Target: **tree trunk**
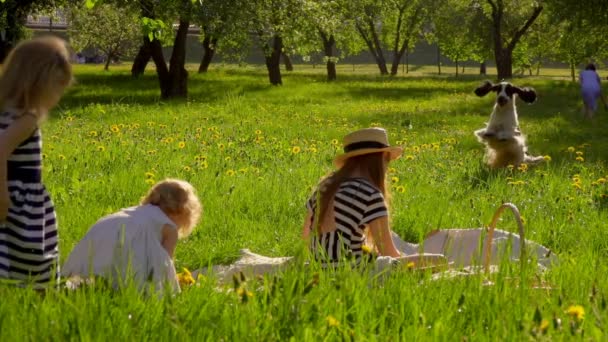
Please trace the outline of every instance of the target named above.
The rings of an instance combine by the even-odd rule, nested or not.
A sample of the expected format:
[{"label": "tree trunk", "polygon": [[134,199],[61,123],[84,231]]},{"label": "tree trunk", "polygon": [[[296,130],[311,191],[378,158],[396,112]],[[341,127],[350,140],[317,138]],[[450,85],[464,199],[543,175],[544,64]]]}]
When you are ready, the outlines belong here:
[{"label": "tree trunk", "polygon": [[480,63],[480,75],[486,75],[487,73],[487,69],[485,61]]},{"label": "tree trunk", "polygon": [[463,63],[462,68],[462,69],[461,73],[464,74],[465,72],[465,66]]},{"label": "tree trunk", "polygon": [[187,20],[180,19],[178,28],[174,42],[170,62],[170,66],[168,76],[168,82],[164,98],[187,97],[188,87],[187,89],[188,74],[185,68],[186,46],[186,41],[189,25],[189,21]]},{"label": "tree trunk", "polygon": [[330,81],[336,80],[337,76],[336,68],[336,64],[334,58],[335,43],[335,39],[333,35],[329,35],[329,38],[321,29],[319,32],[323,42],[325,56],[327,60],[326,64],[327,72],[327,80]]},{"label": "tree trunk", "polygon": [[280,59],[282,52],[283,45],[282,44],[282,37],[276,34],[273,39],[272,51],[270,55],[265,56],[265,60],[268,72],[269,80],[272,85],[282,85],[282,80],[280,68]]},{"label": "tree trunk", "polygon": [[211,38],[206,35],[202,43],[203,51],[203,56],[201,62],[199,66],[198,73],[206,73],[213,58],[215,53],[215,49],[217,42],[218,38]]},{"label": "tree trunk", "polygon": [[496,65],[497,69],[497,76],[498,80],[503,80],[512,78],[512,50],[507,48],[503,48],[495,52]]},{"label": "tree trunk", "polygon": [[143,39],[143,43],[138,52],[135,58],[131,69],[131,73],[132,77],[138,77],[144,74],[146,68],[148,63],[151,58],[151,54],[150,41],[146,35]]},{"label": "tree trunk", "polygon": [[410,48],[406,49],[405,58],[405,73],[408,74],[409,72],[409,49]]},{"label": "tree trunk", "polygon": [[456,77],[460,76],[459,75],[459,69],[458,60],[455,61]]},{"label": "tree trunk", "polygon": [[575,64],[572,60],[569,64],[570,64],[571,78],[572,82],[576,82],[575,68]]},{"label": "tree trunk", "polygon": [[403,44],[399,50],[398,51],[394,51],[393,60],[390,73],[392,76],[396,75],[398,71],[398,67],[400,63],[401,59],[405,53],[409,44],[409,40],[405,40]]},{"label": "tree trunk", "polygon": [[104,71],[108,71],[109,70],[109,66],[111,62],[112,56],[113,55],[109,54],[106,57],[106,59],[104,67]]},{"label": "tree trunk", "polygon": [[441,75],[441,57],[440,48],[438,44],[436,50],[437,60],[438,74]]},{"label": "tree trunk", "polygon": [[377,64],[382,75],[388,75],[388,70],[386,66],[386,61],[384,57],[378,36],[376,33],[374,24],[370,19],[368,26],[370,29],[372,37],[368,37],[364,29],[358,24],[355,25],[360,35],[367,45],[370,52],[374,58]]},{"label": "tree trunk", "polygon": [[285,66],[286,71],[293,71],[293,65],[291,61],[289,56],[287,54],[283,53],[282,52],[283,62]]},{"label": "tree trunk", "polygon": [[540,61],[537,65],[536,72],[536,76],[539,76],[541,66]]}]

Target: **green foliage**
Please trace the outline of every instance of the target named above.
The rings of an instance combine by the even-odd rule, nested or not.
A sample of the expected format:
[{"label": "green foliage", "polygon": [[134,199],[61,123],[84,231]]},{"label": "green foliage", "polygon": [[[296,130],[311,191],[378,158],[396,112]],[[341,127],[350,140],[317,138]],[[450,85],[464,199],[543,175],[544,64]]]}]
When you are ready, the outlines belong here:
[{"label": "green foliage", "polygon": [[129,7],[119,9],[109,4],[101,4],[89,9],[84,6],[72,7],[70,11],[70,25],[68,29],[68,33],[71,43],[75,50],[80,51],[91,49],[95,50],[105,55],[107,59],[113,59],[132,56],[140,45],[142,34],[141,26],[139,25],[138,14]]}]

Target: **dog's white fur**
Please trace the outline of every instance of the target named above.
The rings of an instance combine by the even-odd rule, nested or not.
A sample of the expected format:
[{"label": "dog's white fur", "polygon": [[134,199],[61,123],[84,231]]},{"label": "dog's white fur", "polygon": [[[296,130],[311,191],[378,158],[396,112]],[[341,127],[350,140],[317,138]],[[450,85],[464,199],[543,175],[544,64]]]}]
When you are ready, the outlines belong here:
[{"label": "dog's white fur", "polygon": [[527,154],[527,149],[525,136],[520,132],[516,104],[516,100],[519,93],[523,100],[530,103],[534,102],[536,98],[536,94],[534,90],[529,88],[519,88],[514,86],[507,82],[502,82],[498,84],[493,84],[487,81],[474,91],[479,96],[485,96],[488,92],[493,91],[497,93],[496,99],[490,119],[485,128],[474,131],[477,139],[486,146],[486,163],[493,168],[498,168],[505,167],[509,165],[518,165],[523,163],[530,164],[537,164],[545,159],[541,156],[531,156]]}]

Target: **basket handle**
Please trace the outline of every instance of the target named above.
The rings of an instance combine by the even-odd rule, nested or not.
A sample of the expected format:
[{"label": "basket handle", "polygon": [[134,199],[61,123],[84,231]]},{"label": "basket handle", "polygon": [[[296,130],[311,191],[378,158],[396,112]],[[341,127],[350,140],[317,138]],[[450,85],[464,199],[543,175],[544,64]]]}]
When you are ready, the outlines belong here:
[{"label": "basket handle", "polygon": [[518,209],[514,204],[510,203],[503,203],[496,211],[489,226],[483,253],[483,259],[485,272],[488,273],[489,271],[491,252],[491,243],[496,225],[501,215],[506,208],[510,209],[514,216],[518,225],[521,244],[520,249],[520,261],[522,264],[522,268],[525,263],[525,241],[524,228],[520,213]]}]

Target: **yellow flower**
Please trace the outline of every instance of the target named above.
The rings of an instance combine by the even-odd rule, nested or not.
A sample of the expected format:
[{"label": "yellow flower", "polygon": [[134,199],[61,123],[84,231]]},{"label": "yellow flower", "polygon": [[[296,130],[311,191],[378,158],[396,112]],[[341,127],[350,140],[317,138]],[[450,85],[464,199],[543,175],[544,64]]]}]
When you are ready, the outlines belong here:
[{"label": "yellow flower", "polygon": [[226,175],[230,176],[234,176],[236,173],[234,170],[230,169],[227,171],[226,170]]},{"label": "yellow flower", "polygon": [[98,146],[97,149],[100,153],[101,152],[105,151],[105,147],[103,146]]},{"label": "yellow flower", "polygon": [[192,171],[191,170],[191,167],[187,166],[184,166],[183,169],[183,171],[188,172]]},{"label": "yellow flower", "polygon": [[181,150],[182,149],[186,146],[186,143],[182,141],[183,142],[179,142],[178,146]]},{"label": "yellow flower", "polygon": [[539,325],[539,330],[544,334],[546,333],[550,325],[549,321],[546,319],[542,319]]},{"label": "yellow flower", "polygon": [[330,315],[326,317],[327,324],[331,327],[339,327],[340,323],[336,318]]},{"label": "yellow flower", "polygon": [[584,319],[585,312],[584,308],[580,305],[571,305],[566,311],[566,313],[576,320],[580,321]]},{"label": "yellow flower", "polygon": [[244,174],[248,172],[248,168],[241,168],[238,170],[239,172]]},{"label": "yellow flower", "polygon": [[578,156],[582,156],[583,154],[583,152],[581,151],[576,151],[576,155]]},{"label": "yellow flower", "polygon": [[519,171],[523,172],[527,172],[528,168],[528,165],[524,163],[522,163],[518,168]]},{"label": "yellow flower", "polygon": [[229,161],[232,159],[230,158],[232,157],[228,156],[224,158],[225,161]]},{"label": "yellow flower", "polygon": [[549,155],[545,155],[543,158],[545,161],[550,162],[552,159]]},{"label": "yellow flower", "polygon": [[151,150],[147,151],[148,156],[149,155],[152,155],[156,153],[158,151],[154,150]]},{"label": "yellow flower", "polygon": [[401,185],[396,187],[396,191],[400,193],[404,193],[406,189],[405,188],[405,187]]},{"label": "yellow flower", "polygon": [[389,167],[388,169],[388,173],[395,173],[396,171],[397,170],[393,167]]},{"label": "yellow flower", "polygon": [[416,266],[415,263],[416,262],[411,261],[407,263],[406,266],[407,269],[412,269]]},{"label": "yellow flower", "polygon": [[372,248],[368,245],[363,245],[362,248],[362,252],[365,254],[371,254],[372,252]]},{"label": "yellow flower", "polygon": [[397,183],[399,182],[399,178],[395,176],[394,175],[391,179],[392,183]]},{"label": "yellow flower", "polygon": [[118,133],[120,130],[118,126],[116,125],[112,125],[111,127],[111,131],[114,133]]},{"label": "yellow flower", "polygon": [[221,143],[219,144],[218,145],[218,149],[223,150],[224,150],[225,146],[225,145]]},{"label": "yellow flower", "polygon": [[262,131],[258,129],[259,130],[255,130],[255,134],[257,135],[261,135],[262,133]]},{"label": "yellow flower", "polygon": [[98,135],[99,134],[95,131],[90,131],[89,134],[89,136],[93,137],[97,137]]},{"label": "yellow flower", "polygon": [[340,142],[336,139],[332,139],[331,144],[335,146],[337,146],[339,143]]},{"label": "yellow flower", "polygon": [[65,160],[66,158],[63,154],[59,154],[58,158],[61,160]]},{"label": "yellow flower", "polygon": [[413,160],[416,158],[412,155],[408,155],[404,158],[407,160]]},{"label": "yellow flower", "polygon": [[146,172],[145,175],[145,176],[147,179],[152,178],[154,178],[155,174],[154,176],[154,173],[150,172]]},{"label": "yellow flower", "polygon": [[584,158],[580,156],[579,156],[574,160],[581,162],[585,161],[584,160]]},{"label": "yellow flower", "polygon": [[574,152],[575,150],[575,148],[571,146],[567,148],[567,151],[570,152]]},{"label": "yellow flower", "polygon": [[291,150],[292,154],[296,154],[300,153],[301,149],[299,146],[294,146]]},{"label": "yellow flower", "polygon": [[181,287],[182,286],[192,285],[196,282],[191,273],[187,268],[182,268],[182,272],[178,273],[178,281]]},{"label": "yellow flower", "polygon": [[147,178],[145,181],[146,184],[152,185],[156,183],[154,179],[152,178]]},{"label": "yellow flower", "polygon": [[415,146],[411,148],[413,149],[412,150],[416,153],[420,152],[420,147],[416,146]]},{"label": "yellow flower", "polygon": [[576,182],[572,183],[572,186],[580,190],[582,190],[582,187],[580,183],[579,182]]},{"label": "yellow flower", "polygon": [[606,181],[606,178],[599,178],[597,181],[597,183],[602,184],[606,183],[607,179]]}]

